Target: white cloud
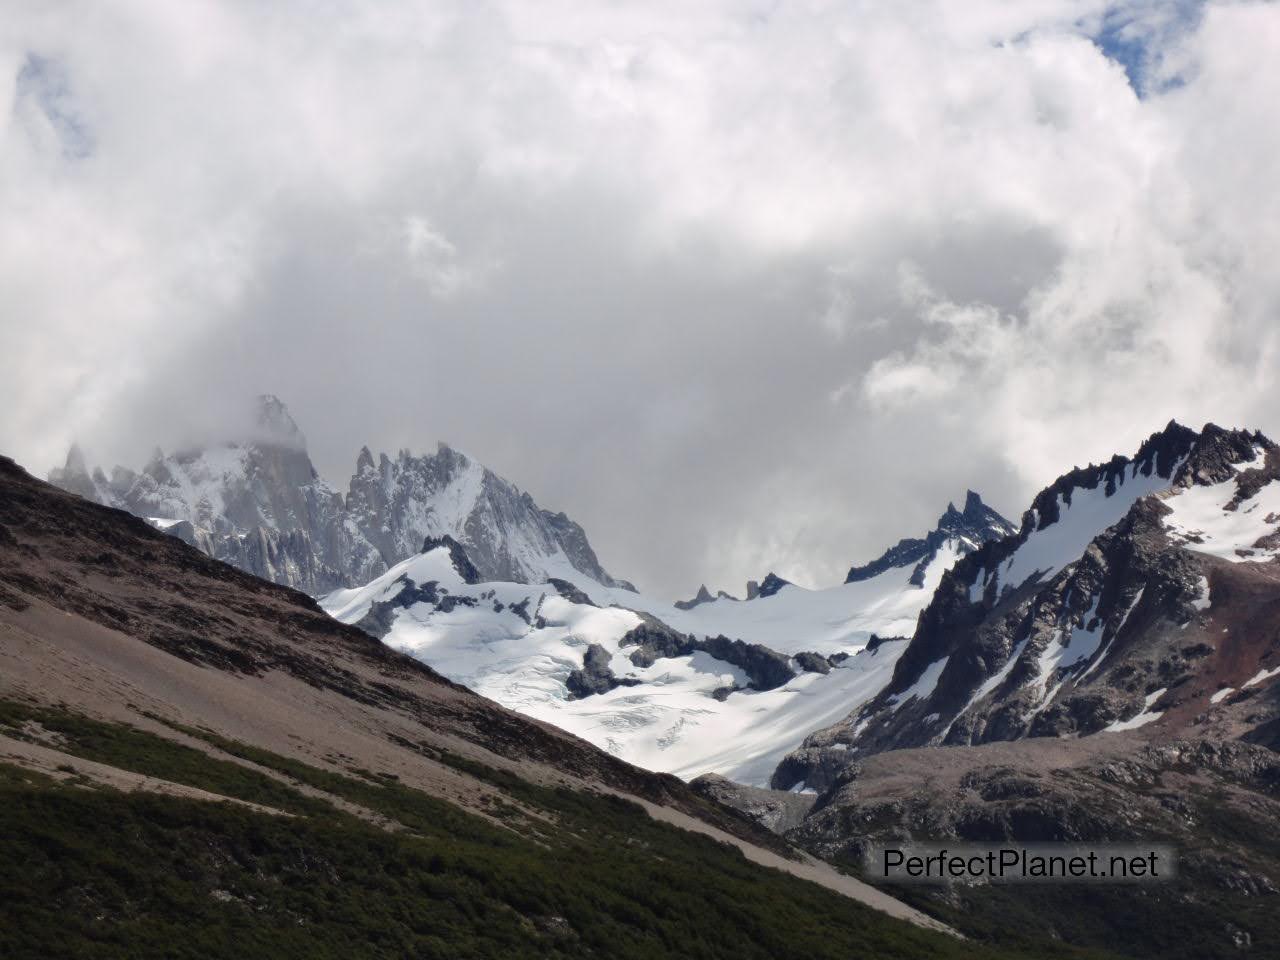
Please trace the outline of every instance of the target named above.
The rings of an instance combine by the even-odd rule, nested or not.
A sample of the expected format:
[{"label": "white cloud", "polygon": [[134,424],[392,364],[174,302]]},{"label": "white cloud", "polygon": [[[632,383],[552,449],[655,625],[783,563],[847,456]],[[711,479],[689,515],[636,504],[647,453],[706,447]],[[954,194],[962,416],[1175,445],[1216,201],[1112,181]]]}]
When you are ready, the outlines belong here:
[{"label": "white cloud", "polygon": [[[0,374],[14,400],[0,409],[3,449],[44,470],[76,435],[124,458],[181,435],[194,407],[215,410],[227,392],[269,388],[289,398],[326,472],[340,483],[360,443],[425,447],[444,434],[583,521],[612,568],[680,594],[701,580],[737,582],[770,566],[820,580],[928,522],[967,485],[983,489],[1012,514],[1059,469],[1127,447],[1172,416],[1267,425],[1276,398],[1274,319],[1280,311],[1280,197],[1271,184],[1280,154],[1272,91],[1280,88],[1280,6],[1263,3],[1184,4],[1035,2],[610,4],[481,2],[340,4],[320,18],[308,4],[139,1],[26,6],[0,27],[0,263]],[[1141,98],[1107,45],[1142,62]]]}]

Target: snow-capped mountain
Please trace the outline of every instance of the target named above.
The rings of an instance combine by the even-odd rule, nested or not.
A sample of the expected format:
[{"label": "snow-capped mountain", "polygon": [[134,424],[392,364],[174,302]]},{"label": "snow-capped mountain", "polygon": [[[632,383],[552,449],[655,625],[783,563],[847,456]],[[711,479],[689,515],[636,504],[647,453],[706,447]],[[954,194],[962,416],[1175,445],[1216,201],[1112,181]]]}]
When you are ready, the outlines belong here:
[{"label": "snow-capped mountain", "polygon": [[982,502],[979,495],[971,490],[966,493],[965,505],[962,511],[949,504],[934,530],[922,539],[908,538],[901,541],[869,564],[851,567],[845,582],[857,582],[871,578],[888,569],[913,564],[913,582],[923,582],[925,570],[948,542],[955,542],[973,551],[989,540],[1001,539],[1016,532],[1016,528],[998,513]]},{"label": "snow-capped mountain", "polygon": [[[471,561],[471,550],[451,539],[428,539],[421,554],[402,562],[363,588],[336,591],[321,603],[337,619],[358,624],[393,647],[417,657],[445,675],[509,707],[560,726],[639,766],[689,776],[712,771],[749,783],[766,783],[778,761],[810,732],[843,716],[855,705],[874,697],[888,682],[919,615],[948,567],[1009,525],[991,510],[989,526],[969,524],[962,535],[948,536],[958,512],[950,507],[936,530],[919,543],[932,543],[928,558],[916,552],[870,576],[823,590],[808,590],[772,575],[744,601],[702,590],[696,603],[671,603],[578,576],[552,579],[540,585],[488,581]],[[971,494],[971,519],[986,508]]]},{"label": "snow-capped mountain", "polygon": [[966,744],[1034,737],[1110,736],[1138,729],[1148,738],[1169,738],[1194,726],[1200,736],[1219,726],[1237,737],[1246,726],[1261,729],[1280,713],[1274,694],[1260,700],[1261,688],[1280,673],[1274,612],[1280,538],[1280,448],[1259,433],[1206,427],[1199,433],[1172,422],[1142,445],[1135,455],[1068,472],[1035,498],[1017,534],[988,543],[955,564],[942,580],[884,689],[841,721],[814,734],[778,768],[773,785],[827,788],[853,758],[897,747]]},{"label": "snow-capped mountain", "polygon": [[603,570],[581,527],[564,515],[540,509],[530,496],[469,457],[442,444],[436,454],[416,458],[402,450],[395,460],[362,448],[345,497],[319,477],[307,453],[304,436],[277,397],[264,396],[257,399],[253,426],[240,438],[167,455],[158,450],[140,473],[117,466],[108,478],[100,468],[90,471],[81,452],[73,446],[64,467],[50,472],[50,482],[89,499],[129,511],[214,556],[258,576],[317,595],[368,582],[418,550],[426,537],[450,536],[463,543],[485,578],[531,582],[584,575],[605,585],[629,588]]},{"label": "snow-capped mountain", "polygon": [[419,551],[425,538],[449,536],[466,545],[468,557],[487,580],[539,582],[555,577],[586,576],[597,583],[631,589],[626,581],[616,581],[602,568],[581,527],[563,514],[540,509],[527,493],[463,454],[441,443],[436,454],[417,457],[402,449],[394,460],[382,454],[376,462],[367,447],[361,449],[346,499],[347,517],[383,558],[392,564]]}]

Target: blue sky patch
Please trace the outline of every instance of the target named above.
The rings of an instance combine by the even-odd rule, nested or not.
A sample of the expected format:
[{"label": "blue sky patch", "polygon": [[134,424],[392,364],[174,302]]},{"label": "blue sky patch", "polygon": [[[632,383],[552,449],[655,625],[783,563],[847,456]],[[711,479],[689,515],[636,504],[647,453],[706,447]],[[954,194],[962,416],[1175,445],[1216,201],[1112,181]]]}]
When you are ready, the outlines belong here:
[{"label": "blue sky patch", "polygon": [[93,152],[93,140],[90,130],[83,119],[72,95],[65,68],[58,61],[29,52],[16,78],[16,96],[19,101],[27,98],[43,113],[58,136],[64,157],[74,160],[83,159]]}]

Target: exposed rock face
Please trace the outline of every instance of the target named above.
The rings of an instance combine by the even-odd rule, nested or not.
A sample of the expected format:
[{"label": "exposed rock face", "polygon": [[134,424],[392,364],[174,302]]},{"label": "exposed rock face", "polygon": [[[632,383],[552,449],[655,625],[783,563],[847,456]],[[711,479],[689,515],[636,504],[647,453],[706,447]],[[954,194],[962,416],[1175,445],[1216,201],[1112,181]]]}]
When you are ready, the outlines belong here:
[{"label": "exposed rock face", "polygon": [[829,673],[833,665],[830,659],[813,652],[802,651],[796,654],[793,659],[798,667],[804,671],[825,674]]},{"label": "exposed rock face", "polygon": [[702,584],[697,593],[692,599],[683,601],[676,601],[673,605],[680,610],[690,610],[703,603],[711,602],[715,599],[710,593],[705,584]]},{"label": "exposed rock face", "polygon": [[914,568],[909,583],[922,586],[925,569],[946,541],[954,541],[966,552],[976,549],[987,541],[1002,539],[1016,532],[1015,527],[998,513],[983,503],[979,495],[971,490],[966,493],[965,507],[961,512],[950,503],[936,526],[924,539],[907,538],[900,541],[875,560],[865,565],[851,567],[846,578],[849,583],[870,579],[892,568],[910,566]]},{"label": "exposed rock face", "polygon": [[367,582],[417,551],[426,538],[450,537],[463,546],[479,578],[537,583],[575,570],[607,586],[631,587],[624,581],[614,581],[600,565],[581,527],[562,514],[541,510],[526,493],[463,454],[442,445],[435,455],[414,457],[404,450],[394,460],[362,448],[345,498],[318,476],[306,451],[305,438],[279,400],[266,395],[258,399],[255,424],[242,439],[169,455],[158,451],[139,474],[117,466],[109,479],[100,469],[90,472],[79,448],[72,447],[64,467],[51,472],[49,481],[83,497],[145,517],[206,553],[260,577],[317,595]]},{"label": "exposed rock face", "polygon": [[99,469],[90,475],[78,450],[73,449],[63,469],[51,471],[50,482],[82,496],[152,520],[208,554],[262,578],[319,593],[362,581],[386,568],[360,532],[345,525],[342,498],[318,477],[305,450],[305,439],[280,402],[273,397],[261,397],[258,403],[255,426],[244,441],[167,455],[158,450],[139,474],[117,466],[108,481]]},{"label": "exposed rock face", "polygon": [[547,583],[561,595],[573,603],[591,606],[597,606],[585,592],[573,584],[558,578],[552,577],[547,579]]},{"label": "exposed rock face", "polygon": [[442,546],[448,550],[453,567],[467,584],[474,585],[480,583],[483,579],[479,571],[471,561],[464,547],[448,534],[442,537],[425,537],[420,552],[425,553]]},{"label": "exposed rock face", "polygon": [[582,668],[571,672],[566,681],[566,685],[570,698],[581,698],[595,694],[601,694],[620,686],[634,686],[640,684],[639,680],[628,678],[618,679],[610,667],[610,655],[604,647],[596,643],[590,643],[584,657],[584,663]]},{"label": "exposed rock face", "polygon": [[[1017,843],[1060,842],[1088,844],[1161,842],[1177,846],[1177,880],[1144,887],[1140,895],[1122,885],[1055,886],[1048,903],[1010,887],[962,883],[935,888],[925,896],[962,927],[1011,929],[1010,896],[1017,894],[1020,908],[1036,912],[1033,924],[1067,943],[1105,948],[1120,934],[1133,956],[1236,956],[1230,935],[1220,935],[1227,917],[1238,931],[1274,930],[1274,901],[1280,881],[1280,857],[1274,844],[1256,839],[1272,834],[1271,821],[1280,814],[1277,787],[1280,760],[1272,751],[1244,743],[1194,739],[1149,746],[1121,737],[991,743],[975,746],[893,750],[844,766],[799,825],[784,831],[787,838],[816,854],[857,869],[873,843]],[[759,812],[729,787],[717,794],[761,823]]]},{"label": "exposed rock face", "polygon": [[686,656],[697,651],[703,651],[715,658],[737,667],[748,675],[752,689],[769,690],[783,686],[795,676],[790,658],[759,644],[749,644],[722,636],[703,638],[678,633],[651,617],[623,636],[619,642],[620,647],[636,646],[630,657],[632,663],[640,668],[650,666],[659,659]]},{"label": "exposed rock face", "polygon": [[388,566],[414,553],[424,537],[449,533],[466,546],[468,555],[486,581],[543,582],[558,572],[578,571],[607,586],[630,586],[610,577],[601,567],[580,526],[564,515],[541,510],[529,495],[461,453],[441,443],[436,454],[416,457],[402,450],[394,460],[382,454],[376,464],[367,448],[361,451],[345,502],[348,517]]},{"label": "exposed rock face", "polygon": [[763,789],[743,785],[716,774],[705,774],[690,781],[689,786],[696,792],[738,811],[765,828],[780,834],[799,826],[814,804],[815,796]]},{"label": "exposed rock face", "polygon": [[[718,600],[727,600],[737,602],[738,598],[723,590],[718,590],[713,597],[704,583],[692,599],[681,601],[676,601],[672,604],[677,610],[691,610],[703,604],[714,602]],[[748,599],[754,598],[754,594],[749,594]]]},{"label": "exposed rock face", "polygon": [[789,585],[790,582],[778,576],[771,571],[760,584],[751,599],[760,599],[769,597],[774,595],[784,587]]},{"label": "exposed rock face", "polygon": [[[944,577],[884,691],[843,722],[815,733],[777,769],[772,785],[785,789],[799,783],[830,789],[853,759],[889,749],[937,744],[957,745],[1042,737],[1077,737],[1146,726],[1165,718],[1149,735],[1194,719],[1217,690],[1243,681],[1278,658],[1264,597],[1280,603],[1276,564],[1232,563],[1274,548],[1250,542],[1232,556],[1197,532],[1171,526],[1189,489],[1220,503],[1205,519],[1258,512],[1251,521],[1264,531],[1276,526],[1280,515],[1263,518],[1262,498],[1249,502],[1280,476],[1280,451],[1262,435],[1207,426],[1200,434],[1174,423],[1145,441],[1136,456],[1071,471],[1036,497],[1017,535],[988,543],[959,561]],[[1258,604],[1263,604],[1240,631],[1233,625]],[[1237,592],[1233,611],[1227,609],[1226,592]]]}]

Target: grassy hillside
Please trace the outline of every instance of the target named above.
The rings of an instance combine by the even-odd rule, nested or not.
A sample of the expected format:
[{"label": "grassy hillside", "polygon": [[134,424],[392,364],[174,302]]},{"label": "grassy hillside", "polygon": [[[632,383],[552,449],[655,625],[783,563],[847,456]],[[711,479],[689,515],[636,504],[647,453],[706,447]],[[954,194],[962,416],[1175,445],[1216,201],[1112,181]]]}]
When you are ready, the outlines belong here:
[{"label": "grassy hillside", "polygon": [[[539,787],[498,771],[486,772],[513,800],[486,819],[389,780],[334,773],[228,741],[264,766],[289,775],[291,783],[134,728],[9,702],[0,704],[0,730],[8,736],[54,738],[65,753],[273,807],[279,815],[239,805],[108,789],[75,775],[72,761],[62,782],[8,764],[0,766],[0,949],[6,958],[85,957],[487,957],[571,956],[719,958],[1014,957],[897,922],[809,883],[748,863],[735,848],[656,822],[633,802],[587,792]],[[299,791],[302,782],[389,818],[399,829],[386,829]]]}]

